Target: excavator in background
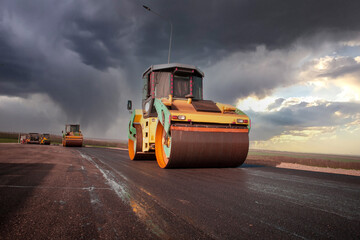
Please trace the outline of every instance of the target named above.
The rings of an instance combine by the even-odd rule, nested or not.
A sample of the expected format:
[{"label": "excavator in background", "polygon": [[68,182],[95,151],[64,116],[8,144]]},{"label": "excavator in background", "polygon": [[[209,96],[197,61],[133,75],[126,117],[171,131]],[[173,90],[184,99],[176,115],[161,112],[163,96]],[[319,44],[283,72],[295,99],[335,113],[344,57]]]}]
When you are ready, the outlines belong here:
[{"label": "excavator in background", "polygon": [[40,144],[45,145],[50,145],[50,134],[46,133],[43,133],[41,136],[40,140]]},{"label": "excavator in background", "polygon": [[191,65],[174,63],[170,64],[151,65],[143,74],[144,85],[143,89],[142,108],[132,111],[132,101],[128,100],[128,109],[132,114],[129,122],[128,137],[128,147],[130,160],[150,159],[156,159],[159,167],[164,168],[220,167],[236,167],[242,165],[247,156],[249,145],[249,133],[251,126],[250,119],[245,113],[233,106],[203,99],[203,83],[204,73],[195,66]]},{"label": "excavator in background", "polygon": [[65,127],[65,131],[66,132],[62,131],[63,136],[62,139],[62,145],[65,147],[82,147],[83,143],[83,136],[80,129],[80,125],[78,124],[67,124]]}]

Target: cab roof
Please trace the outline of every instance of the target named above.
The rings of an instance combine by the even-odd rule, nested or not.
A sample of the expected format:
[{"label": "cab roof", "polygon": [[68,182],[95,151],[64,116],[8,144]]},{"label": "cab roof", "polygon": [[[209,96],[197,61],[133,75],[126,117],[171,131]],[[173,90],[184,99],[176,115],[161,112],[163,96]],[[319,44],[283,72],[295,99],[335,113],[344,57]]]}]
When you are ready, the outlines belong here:
[{"label": "cab roof", "polygon": [[152,72],[155,71],[163,70],[180,68],[183,69],[193,70],[195,71],[203,77],[204,77],[204,73],[199,69],[196,66],[192,65],[176,63],[171,63],[169,64],[163,64],[153,65],[148,68],[143,74],[143,78],[145,77]]}]

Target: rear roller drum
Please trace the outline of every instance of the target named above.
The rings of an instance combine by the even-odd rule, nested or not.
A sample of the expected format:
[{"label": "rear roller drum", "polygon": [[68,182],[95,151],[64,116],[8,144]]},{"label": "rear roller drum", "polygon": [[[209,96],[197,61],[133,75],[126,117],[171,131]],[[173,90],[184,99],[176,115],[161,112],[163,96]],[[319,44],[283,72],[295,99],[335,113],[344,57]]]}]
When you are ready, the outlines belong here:
[{"label": "rear roller drum", "polygon": [[137,160],[141,159],[140,154],[142,151],[142,138],[143,140],[142,134],[142,130],[141,126],[137,124],[136,126],[135,124],[136,134],[136,140],[134,141],[130,139],[128,141],[128,146],[129,156],[131,160]]},{"label": "rear roller drum", "polygon": [[158,165],[162,168],[167,168],[169,164],[169,157],[167,157],[166,152],[166,151],[170,152],[171,141],[171,137],[167,135],[167,134],[164,128],[160,122],[159,122],[156,129],[155,144],[155,153]]}]

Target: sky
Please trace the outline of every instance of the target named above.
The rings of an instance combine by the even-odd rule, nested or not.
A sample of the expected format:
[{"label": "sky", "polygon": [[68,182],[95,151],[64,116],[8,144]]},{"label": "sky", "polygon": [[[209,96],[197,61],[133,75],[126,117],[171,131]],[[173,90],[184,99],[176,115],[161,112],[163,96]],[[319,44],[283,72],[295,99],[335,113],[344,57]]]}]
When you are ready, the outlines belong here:
[{"label": "sky", "polygon": [[[15,132],[48,132],[59,135],[66,123],[80,123],[85,137],[94,138],[126,140],[128,123],[130,115],[126,108],[127,100],[131,99],[135,107],[140,108],[142,87],[141,75],[150,65],[167,63],[170,25],[166,18],[173,23],[171,61],[195,65],[205,73],[204,84],[204,98],[219,102],[232,104],[244,111],[251,119],[250,148],[304,152],[360,155],[360,23],[359,19],[360,1],[310,0],[269,1],[247,0],[168,1],[162,0],[61,0],[0,0],[0,131]],[[141,5],[146,5],[164,18],[158,16],[144,9]]]}]

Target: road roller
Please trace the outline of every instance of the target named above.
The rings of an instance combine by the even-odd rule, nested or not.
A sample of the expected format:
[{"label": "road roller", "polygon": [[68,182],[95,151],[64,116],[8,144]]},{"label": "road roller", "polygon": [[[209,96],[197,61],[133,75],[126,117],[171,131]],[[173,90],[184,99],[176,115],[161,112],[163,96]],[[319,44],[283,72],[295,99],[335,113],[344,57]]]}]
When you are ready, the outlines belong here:
[{"label": "road roller", "polygon": [[38,133],[29,133],[29,137],[27,143],[28,144],[39,144],[40,142],[40,134]]},{"label": "road roller", "polygon": [[40,144],[43,145],[50,145],[50,134],[46,133],[43,133],[41,136],[40,140]]},{"label": "road roller", "polygon": [[67,124],[65,127],[65,131],[66,132],[62,131],[63,135],[62,139],[62,143],[64,147],[82,147],[83,143],[83,136],[80,129],[80,125],[78,124]]},{"label": "road roller", "polygon": [[194,65],[172,63],[168,64],[151,65],[143,74],[143,86],[142,109],[132,110],[132,100],[128,101],[127,107],[131,114],[128,131],[128,152],[131,160],[152,159],[156,160],[160,168],[189,168],[212,167],[236,167],[242,165],[247,156],[249,145],[249,133],[251,126],[250,118],[242,111],[231,105],[203,99],[203,85],[204,73]]}]

